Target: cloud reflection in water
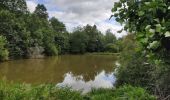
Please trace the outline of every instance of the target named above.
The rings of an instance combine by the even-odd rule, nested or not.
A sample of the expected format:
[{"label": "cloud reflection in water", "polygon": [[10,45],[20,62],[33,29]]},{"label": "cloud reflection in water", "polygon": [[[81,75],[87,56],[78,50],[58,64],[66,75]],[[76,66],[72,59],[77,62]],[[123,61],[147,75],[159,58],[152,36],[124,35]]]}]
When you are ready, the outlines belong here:
[{"label": "cloud reflection in water", "polygon": [[89,92],[92,88],[111,88],[115,87],[113,86],[115,82],[116,79],[113,73],[107,73],[104,71],[101,72],[97,75],[96,75],[94,80],[91,80],[86,82],[83,78],[83,76],[74,76],[71,72],[66,74],[64,79],[62,83],[58,83],[57,86],[66,86],[70,87],[74,90],[82,90],[84,94],[85,93]]}]

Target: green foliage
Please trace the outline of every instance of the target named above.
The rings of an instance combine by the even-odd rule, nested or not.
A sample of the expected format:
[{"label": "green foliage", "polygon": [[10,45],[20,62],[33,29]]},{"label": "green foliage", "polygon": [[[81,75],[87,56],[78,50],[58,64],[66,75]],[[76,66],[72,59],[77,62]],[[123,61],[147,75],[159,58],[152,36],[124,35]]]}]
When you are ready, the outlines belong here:
[{"label": "green foliage", "polygon": [[156,100],[156,97],[155,97],[151,95],[144,89],[139,87],[134,87],[129,85],[125,85],[118,88],[114,89],[103,89],[93,90],[86,96],[90,98],[90,100]]},{"label": "green foliage", "polygon": [[119,47],[120,49],[121,44],[118,44],[118,40],[117,40],[115,35],[110,31],[112,30],[107,30],[106,33],[105,38],[105,42],[104,51],[107,52],[111,52],[115,53],[119,52]]},{"label": "green foliage", "polygon": [[61,88],[54,86],[56,85],[49,84],[45,84],[33,86],[28,84],[23,84],[9,83],[6,81],[0,81],[0,99],[3,100],[124,100],[128,99],[133,100],[156,100],[156,98],[148,93],[147,91],[139,87],[134,87],[127,85],[120,87],[116,89],[98,89],[92,90],[90,93],[84,94],[82,96],[81,92],[77,91],[73,91],[72,89],[65,87],[66,88]]},{"label": "green foliage", "polygon": [[6,38],[5,38],[2,36],[0,36],[0,61],[8,60],[8,57],[9,53],[7,49],[5,48],[7,43]]},{"label": "green foliage", "polygon": [[[2,8],[2,10],[0,10],[0,31],[1,35],[5,37],[7,41],[7,45],[6,48],[8,49],[9,53],[9,58],[12,59],[21,58],[38,57],[42,55],[46,55],[51,56],[59,54],[72,53],[98,52],[104,52],[102,51],[109,52],[107,51],[115,52],[117,51],[112,49],[114,48],[115,49],[120,47],[116,44],[116,37],[109,31],[108,30],[105,36],[97,29],[96,25],[93,26],[87,25],[79,30],[79,29],[70,34],[66,31],[66,27],[64,23],[61,22],[57,19],[53,17],[48,20],[48,15],[46,7],[42,4],[38,4],[34,12],[32,13],[28,12],[25,0],[7,0],[5,1],[0,1],[0,8]],[[113,45],[109,45],[111,42]]]},{"label": "green foliage", "polygon": [[112,30],[108,30],[106,31],[105,40],[106,44],[109,43],[116,43],[117,40],[115,35],[110,31]]},{"label": "green foliage", "polygon": [[138,53],[134,54],[131,54],[131,57],[127,57],[126,59],[122,59],[121,64],[121,65],[122,66],[118,67],[116,75],[117,79],[116,85],[119,86],[123,84],[130,84],[134,86],[138,86],[146,88],[151,91],[153,92],[154,88],[153,84],[155,83],[155,78],[152,76],[154,76],[153,72],[154,74],[155,67],[147,62],[146,58],[140,55],[142,54]]},{"label": "green foliage", "polygon": [[110,52],[112,52],[117,53],[118,51],[118,46],[117,45],[112,43],[109,43],[105,45],[105,51]]},{"label": "green foliage", "polygon": [[[170,80],[166,80],[169,73],[167,70],[169,70],[169,67],[170,47],[169,45],[170,41],[169,33],[170,29],[170,22],[169,18],[170,14],[170,10],[169,8],[170,4],[169,0],[119,0],[121,1],[115,3],[114,7],[112,10],[116,19],[119,23],[124,24],[124,28],[123,29],[135,34],[135,39],[136,37],[137,42],[139,42],[141,47],[140,51],[143,56],[147,56],[142,59],[144,59],[149,58],[150,62],[149,62],[152,66],[152,63],[156,64],[155,66],[154,77],[152,78],[155,78],[157,82],[154,83],[155,89],[155,91],[159,92],[158,95],[162,98],[168,96],[170,92],[169,93],[169,88],[170,86],[167,84]],[[163,95],[159,95],[161,91]]]},{"label": "green foliage", "polygon": [[58,55],[58,48],[55,44],[47,43],[45,46],[45,53],[49,56]]},{"label": "green foliage", "polygon": [[80,93],[81,92],[72,91],[71,89],[67,88],[59,88],[54,85],[47,84],[49,85],[44,85],[32,86],[28,84],[20,84],[8,83],[5,81],[1,81],[0,84],[0,99],[3,100],[83,100],[83,98]]},{"label": "green foliage", "polygon": [[1,0],[0,3],[0,9],[4,10],[8,10],[12,12],[14,12],[18,14],[26,13],[27,12],[27,8],[26,1],[24,0]]},{"label": "green foliage", "polygon": [[[57,55],[59,50],[58,46],[55,41],[56,33],[51,27],[51,25],[47,19],[48,15],[46,11],[47,11],[44,5],[38,5],[34,13],[33,14],[29,13],[21,12],[19,12],[23,14],[18,14],[18,12],[11,12],[9,9],[3,10],[0,11],[0,31],[1,35],[5,37],[7,41],[7,46],[6,46],[9,52],[9,57],[11,58],[30,57],[33,55],[35,56],[44,55]],[[15,0],[19,3],[18,4],[22,3],[22,0]],[[4,5],[7,3],[3,3],[2,2],[3,6],[7,6],[12,7],[9,5]],[[42,48],[41,50],[35,49],[37,48]],[[13,4],[13,1],[10,1],[11,4]],[[10,8],[13,9],[15,8]]]},{"label": "green foliage", "polygon": [[169,99],[168,95],[169,97],[170,91],[170,83],[169,85],[170,81],[170,77],[169,79],[170,73],[170,66],[167,64],[161,64],[163,65],[156,66],[156,71],[154,73],[156,82],[155,83],[155,91],[157,95],[158,95],[160,100],[163,99],[167,98],[168,97]]},{"label": "green foliage", "polygon": [[146,88],[150,90],[151,91],[153,91],[153,85],[155,81],[153,73],[155,69],[154,65],[148,63],[147,59],[146,58],[143,54],[138,51],[140,51],[140,47],[139,46],[134,39],[134,35],[130,34],[123,38],[122,42],[123,50],[121,51],[120,58],[120,66],[118,66],[116,74],[117,79],[116,84],[116,86],[121,86],[123,84],[130,84],[134,86],[138,86]]},{"label": "green foliage", "polygon": [[86,51],[87,46],[88,38],[86,34],[80,30],[78,30],[76,31],[70,35],[70,52],[73,53],[85,53]]},{"label": "green foliage", "polygon": [[46,7],[42,4],[38,4],[34,12],[39,18],[43,18],[46,19],[48,18],[48,15]]},{"label": "green foliage", "polygon": [[118,41],[113,33],[109,30],[106,32],[106,35],[104,35],[99,31],[98,30],[96,26],[94,25],[95,26],[86,25],[86,26],[82,28],[83,27],[79,27],[71,34],[70,35],[70,49],[71,53],[80,53],[91,52],[89,53],[96,52],[110,52],[115,53],[120,52],[120,47],[121,47]]},{"label": "green foliage", "polygon": [[148,93],[147,91],[142,88],[138,87],[133,87],[129,85],[125,85],[121,87],[120,87],[117,89],[116,90],[114,93],[114,100],[128,100],[126,99],[131,100],[156,100],[156,98]]},{"label": "green foliage", "polygon": [[65,24],[64,24],[54,17],[53,17],[49,20],[50,22],[52,27],[55,33],[55,43],[58,45],[59,49],[59,53],[62,54],[70,52],[69,51],[69,44],[70,46],[69,41],[69,37],[70,39],[69,35],[66,30]]},{"label": "green foliage", "polygon": [[65,23],[60,22],[59,20],[54,17],[53,17],[49,20],[52,26],[56,33],[57,32],[62,33],[66,32],[66,28],[64,24]]},{"label": "green foliage", "polygon": [[70,37],[70,34],[68,33],[58,33],[55,37],[55,43],[58,45],[59,49],[59,54],[62,54],[69,53],[70,45],[69,41]]},{"label": "green foliage", "polygon": [[[19,24],[16,18],[15,19],[15,15],[6,10],[1,10],[0,13],[0,21],[1,19],[0,27],[0,31],[2,36],[3,34],[4,38],[5,36],[8,42],[7,46],[9,51],[9,55],[12,56],[13,56],[16,55],[14,56],[22,55],[22,53],[23,53],[21,48],[19,44],[19,43],[23,42],[21,41],[21,37],[20,36],[23,30],[22,26],[20,25]],[[14,20],[11,20],[12,19]]]},{"label": "green foliage", "polygon": [[[120,2],[116,2],[114,7],[112,10],[114,13],[115,11],[114,15],[116,18],[116,20],[122,24],[125,24],[124,30],[127,30],[136,34],[137,39],[141,44],[143,47],[143,49],[147,50],[148,53],[150,53],[149,55],[155,54],[153,55],[157,56],[157,59],[163,59],[166,57],[167,53],[165,53],[166,51],[169,52],[170,48],[168,45],[170,41],[169,40],[169,30],[170,32],[169,24],[170,26],[169,20],[170,22],[169,18],[170,14],[169,15],[170,10],[168,8],[170,5],[168,0],[150,0],[146,1],[144,0],[138,1],[131,0],[127,1],[123,0],[118,1]],[[152,56],[147,56],[150,57]]]},{"label": "green foliage", "polygon": [[84,27],[84,30],[87,36],[88,36],[87,51],[90,52],[99,52],[103,51],[104,47],[104,37],[101,33],[100,30],[99,32],[96,25],[93,26],[87,25]]}]

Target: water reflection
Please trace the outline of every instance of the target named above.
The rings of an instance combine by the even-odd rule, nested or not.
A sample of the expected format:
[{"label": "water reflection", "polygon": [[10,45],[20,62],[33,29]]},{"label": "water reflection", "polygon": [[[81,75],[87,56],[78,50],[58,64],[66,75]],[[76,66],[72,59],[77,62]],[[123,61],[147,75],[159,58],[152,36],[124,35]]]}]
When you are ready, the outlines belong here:
[{"label": "water reflection", "polygon": [[104,71],[103,71],[99,73],[95,76],[94,80],[86,81],[85,81],[83,76],[79,75],[81,76],[74,76],[71,72],[66,74],[65,73],[65,77],[62,83],[58,83],[57,86],[66,86],[70,87],[75,90],[82,90],[84,94],[85,93],[88,92],[93,88],[113,88],[113,84],[115,83],[115,79],[116,79],[113,73],[107,73]]},{"label": "water reflection", "polygon": [[114,71],[114,65],[117,58],[115,57],[117,56],[109,55],[61,55],[63,56],[53,57],[48,57],[44,59],[26,59],[11,61],[0,63],[0,79],[4,78],[5,76],[7,80],[17,82],[22,82],[35,84],[48,83],[52,83],[57,84],[55,83],[60,83],[63,81],[63,77],[66,74],[66,76],[68,76],[66,73],[71,72],[75,76],[82,76],[85,81],[95,80],[96,77],[94,77],[101,74],[98,74],[104,70],[105,70],[106,73],[109,73]]}]

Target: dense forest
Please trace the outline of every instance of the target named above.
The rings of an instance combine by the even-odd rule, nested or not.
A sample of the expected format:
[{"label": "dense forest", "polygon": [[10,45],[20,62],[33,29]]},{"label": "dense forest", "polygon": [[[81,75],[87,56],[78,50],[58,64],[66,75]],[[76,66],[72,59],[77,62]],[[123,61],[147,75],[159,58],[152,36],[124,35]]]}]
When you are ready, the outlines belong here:
[{"label": "dense forest", "polygon": [[0,3],[1,10],[0,11],[0,59],[1,61],[9,59],[24,58],[38,58],[44,56],[54,56],[60,54],[72,53],[75,54],[81,53],[82,54],[88,52],[118,52],[119,50],[118,43],[116,38],[110,30],[107,31],[105,36],[97,29],[96,25],[93,26],[87,25],[83,27],[79,27],[75,28],[73,32],[69,33],[70,32],[67,32],[65,24],[61,22],[56,18],[54,17],[50,18],[48,17],[48,13],[46,7],[42,4],[38,4],[34,12],[30,13],[27,9],[26,1],[24,0],[17,0],[9,1],[11,0],[6,0]]}]

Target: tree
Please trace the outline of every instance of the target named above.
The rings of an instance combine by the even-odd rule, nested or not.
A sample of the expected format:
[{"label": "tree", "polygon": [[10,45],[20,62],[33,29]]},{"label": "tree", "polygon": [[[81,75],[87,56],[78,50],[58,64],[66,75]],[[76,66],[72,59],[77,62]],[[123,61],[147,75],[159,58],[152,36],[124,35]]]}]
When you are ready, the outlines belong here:
[{"label": "tree", "polygon": [[47,9],[46,8],[43,4],[38,4],[34,12],[34,14],[35,14],[40,18],[47,19],[48,17]]},{"label": "tree", "polygon": [[86,51],[88,39],[87,35],[81,30],[77,30],[75,31],[71,34],[70,35],[70,52],[73,53],[85,53]]},{"label": "tree", "polygon": [[[153,55],[153,54],[157,56],[158,58],[158,60],[160,60],[159,58],[164,58],[168,56],[166,55],[169,54],[170,48],[168,44],[170,41],[169,42],[170,34],[170,30],[169,26],[170,26],[169,18],[170,14],[169,5],[170,5],[168,0],[147,0],[149,1],[141,0],[142,1],[136,0],[137,1],[131,0],[128,1],[124,0],[119,1],[121,2],[116,2],[114,7],[112,10],[114,13],[115,11],[114,15],[116,18],[116,20],[122,24],[125,24],[124,30],[128,30],[130,32],[135,33],[138,40],[144,48],[146,50],[151,54],[147,56],[150,57]],[[127,7],[126,5],[127,3]]]},{"label": "tree", "polygon": [[104,47],[104,38],[102,37],[105,37],[101,34],[100,30],[99,32],[96,25],[93,26],[87,25],[84,27],[84,30],[87,36],[88,36],[87,51],[90,52],[98,52],[103,51]]},{"label": "tree", "polygon": [[107,52],[114,52],[115,53],[119,51],[119,45],[117,45],[117,40],[116,36],[112,33],[110,29],[109,28],[106,32],[105,39],[105,47],[104,48],[106,49],[103,49]]},{"label": "tree", "polygon": [[58,45],[60,49],[59,53],[63,54],[68,52],[69,50],[69,35],[67,31],[66,32],[66,27],[64,23],[60,22],[59,20],[54,17],[53,17],[49,20],[52,27],[55,33],[55,43],[58,44]]},{"label": "tree", "polygon": [[[156,65],[154,66],[157,66],[155,70],[155,77],[157,82],[154,84],[159,93],[162,92],[163,95],[159,95],[163,97],[168,96],[169,93],[170,95],[170,88],[169,81],[169,80],[164,79],[167,77],[164,75],[169,75],[170,69],[168,66],[170,65],[169,63],[170,53],[170,45],[169,47],[170,39],[170,19],[169,21],[170,15],[170,1],[168,0],[119,0],[121,1],[115,3],[113,8],[112,11],[113,11],[117,21],[122,24],[126,24],[125,25],[123,29],[132,33],[134,33],[137,40],[141,45],[142,46],[141,51],[146,57],[150,59],[150,63],[154,62]],[[167,70],[165,72],[164,68],[165,69]],[[160,74],[160,73],[164,73],[165,74]]]},{"label": "tree", "polygon": [[57,32],[62,33],[66,32],[66,28],[64,24],[65,23],[60,22],[59,20],[54,17],[53,17],[49,20],[52,26],[56,33]]},{"label": "tree", "polygon": [[19,57],[24,55],[25,54],[24,51],[25,51],[24,44],[25,44],[23,40],[27,33],[21,20],[20,21],[14,16],[16,15],[6,10],[2,10],[1,12],[0,10],[0,21],[1,19],[0,27],[0,31],[1,35],[5,36],[8,42],[7,47],[9,51],[9,56],[13,58],[14,57]]},{"label": "tree", "polygon": [[134,34],[128,34],[127,36],[123,37],[122,42],[121,44],[123,48],[121,52],[119,62],[120,60],[121,66],[118,67],[116,75],[117,79],[116,84],[116,86],[119,86],[123,84],[130,84],[134,86],[140,86],[145,88],[150,89],[151,92],[153,88],[152,84],[155,82],[153,78],[153,74],[152,74],[155,68],[154,65],[148,63],[147,59],[146,58],[142,53],[138,51],[140,47],[135,39],[135,38]]},{"label": "tree", "polygon": [[106,31],[105,40],[106,44],[109,43],[116,43],[116,39],[117,40],[115,35],[112,33],[110,29]]},{"label": "tree", "polygon": [[26,13],[27,12],[27,8],[26,1],[24,0],[1,0],[0,3],[0,9],[7,10],[8,10],[14,13],[15,11],[15,13],[19,13],[20,11],[20,15],[22,13]]}]

